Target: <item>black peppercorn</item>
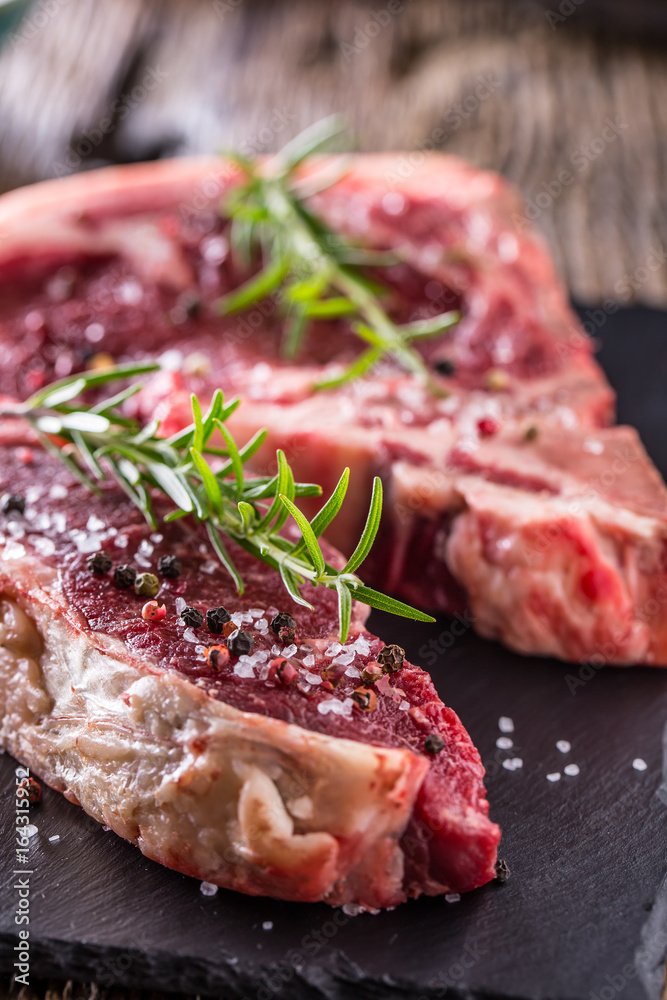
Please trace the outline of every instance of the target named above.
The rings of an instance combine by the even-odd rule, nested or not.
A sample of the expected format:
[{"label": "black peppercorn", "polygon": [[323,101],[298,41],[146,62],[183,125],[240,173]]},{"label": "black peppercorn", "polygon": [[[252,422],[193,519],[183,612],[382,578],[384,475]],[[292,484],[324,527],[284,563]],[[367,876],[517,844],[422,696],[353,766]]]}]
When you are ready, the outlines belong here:
[{"label": "black peppercorn", "polygon": [[254,648],[255,640],[247,631],[238,629],[229,635],[227,642],[227,646],[232,656],[238,656],[250,654]]},{"label": "black peppercorn", "polygon": [[446,358],[441,358],[435,362],[434,368],[440,375],[452,377],[456,372],[456,368],[453,362]]},{"label": "black peppercorn", "polygon": [[154,598],[158,593],[160,585],[158,577],[151,573],[143,573],[136,576],[134,583],[134,587],[135,593],[139,596],[144,596],[150,598]]},{"label": "black peppercorn", "polygon": [[111,558],[107,552],[101,550],[89,556],[87,560],[87,568],[92,571],[95,575],[104,575],[111,569],[112,563]]},{"label": "black peppercorn", "polygon": [[377,660],[385,673],[392,674],[401,670],[404,664],[405,654],[404,649],[395,644],[391,644],[382,649],[378,655]]},{"label": "black peppercorn", "polygon": [[197,628],[202,625],[204,618],[202,613],[197,609],[190,607],[186,607],[181,612],[180,616],[187,626],[193,628]]},{"label": "black peppercorn", "polygon": [[124,589],[127,589],[133,586],[136,578],[136,570],[130,565],[125,564],[117,567],[114,571],[113,578],[115,583],[120,587]]},{"label": "black peppercorn", "polygon": [[278,635],[281,641],[285,645],[290,645],[294,643],[295,637],[295,631],[287,627],[284,627],[278,630]]},{"label": "black peppercorn", "polygon": [[280,630],[286,628],[295,633],[296,627],[296,621],[290,614],[282,612],[276,615],[271,622],[271,627],[275,634],[280,636]]},{"label": "black peppercorn", "polygon": [[167,578],[174,579],[178,577],[182,571],[182,565],[179,559],[173,555],[165,555],[160,558],[158,564],[158,569],[161,575]]},{"label": "black peppercorn", "polygon": [[13,494],[5,493],[0,500],[0,508],[3,514],[8,514],[15,511],[23,515],[25,508],[25,499],[21,496],[17,494]]},{"label": "black peppercorn", "polygon": [[206,618],[207,626],[212,633],[219,634],[223,632],[224,623],[231,621],[231,617],[229,613],[223,606],[207,610]]},{"label": "black peppercorn", "polygon": [[427,753],[434,755],[438,754],[444,749],[444,740],[438,733],[432,733],[426,737],[424,744],[424,748]]},{"label": "black peppercorn", "polygon": [[498,859],[495,866],[496,878],[496,882],[502,884],[510,877],[511,871],[507,862],[502,859]]}]

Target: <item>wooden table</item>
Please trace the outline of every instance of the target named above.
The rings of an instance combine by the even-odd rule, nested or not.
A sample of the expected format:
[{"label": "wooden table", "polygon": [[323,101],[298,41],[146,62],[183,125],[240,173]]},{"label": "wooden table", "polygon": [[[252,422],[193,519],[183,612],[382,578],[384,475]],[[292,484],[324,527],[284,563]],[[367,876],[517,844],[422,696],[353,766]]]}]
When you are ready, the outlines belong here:
[{"label": "wooden table", "polygon": [[[407,164],[423,148],[441,148],[502,172],[519,186],[527,201],[528,211],[547,238],[573,295],[584,302],[614,299],[667,305],[667,273],[662,246],[667,240],[667,64],[661,47],[633,36],[604,38],[581,20],[588,10],[594,13],[602,0],[588,0],[572,16],[554,15],[562,4],[509,0],[169,0],[52,0],[52,17],[29,17],[0,56],[0,188],[106,162],[240,145],[251,151],[270,151],[309,122],[335,110],[346,113],[361,149],[408,149]],[[644,7],[658,17],[657,0],[644,0]]]},{"label": "wooden table", "polygon": [[[583,10],[563,19],[546,16],[543,5],[525,0],[207,0],[54,0],[46,17],[30,13],[0,54],[0,189],[105,163],[238,146],[251,153],[271,151],[308,123],[336,110],[346,114],[359,147],[366,150],[405,149],[405,168],[423,149],[440,148],[502,172],[521,188],[529,214],[548,239],[563,275],[576,299],[594,304],[608,298],[667,306],[667,61],[656,37],[659,3],[643,0],[653,24],[649,40],[624,29],[625,38],[592,30]],[[98,987],[36,983],[30,989],[0,988],[0,999],[96,1000]],[[116,989],[106,996],[128,1000],[142,994]],[[588,0],[588,14],[595,14],[600,3]]]}]

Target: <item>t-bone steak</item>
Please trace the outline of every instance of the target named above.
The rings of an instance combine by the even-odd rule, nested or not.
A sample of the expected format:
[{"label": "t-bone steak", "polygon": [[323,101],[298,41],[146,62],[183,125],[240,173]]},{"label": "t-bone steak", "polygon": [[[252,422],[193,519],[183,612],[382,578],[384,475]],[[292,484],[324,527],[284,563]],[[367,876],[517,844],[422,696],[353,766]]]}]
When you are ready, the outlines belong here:
[{"label": "t-bone steak", "polygon": [[[332,590],[304,588],[314,612],[292,603],[278,574],[234,545],[229,549],[247,584],[242,599],[210,548],[204,527],[187,518],[152,530],[119,489],[108,486],[98,499],[74,479],[59,459],[41,452],[14,420],[0,424],[0,494],[11,494],[0,520],[0,744],[55,788],[157,861],[208,882],[249,893],[374,909],[394,905],[410,897],[471,890],[494,878],[499,828],[489,820],[480,757],[457,716],[440,701],[428,674],[404,661],[396,648],[383,658],[384,643],[363,628],[368,609],[354,602],[350,635],[343,647],[338,641],[337,596]],[[171,556],[156,599],[167,613],[160,621],[145,620],[128,571],[158,573],[164,556]],[[293,614],[296,626],[292,633],[279,632],[278,614]],[[341,568],[341,556],[327,545],[327,560]],[[227,617],[240,634],[218,634]],[[218,608],[211,630],[206,612]]]},{"label": "t-bone steak", "polygon": [[518,197],[501,178],[444,155],[425,156],[421,165],[405,169],[405,160],[396,154],[357,156],[343,179],[313,197],[312,206],[334,228],[366,246],[399,251],[402,262],[381,270],[391,290],[390,310],[399,321],[429,317],[449,308],[460,308],[464,319],[451,333],[420,342],[420,349],[448,395],[442,399],[390,363],[336,391],[313,391],[313,383],[340,370],[362,348],[343,321],[313,326],[296,364],[280,356],[280,312],[270,299],[239,316],[220,318],[212,303],[238,283],[218,206],[238,174],[225,160],[195,159],[114,168],[50,182],[6,195],[0,200],[1,348],[0,391],[22,398],[43,382],[90,364],[97,354],[120,361],[160,355],[165,370],[150,379],[135,405],[140,417],[159,415],[169,433],[189,420],[189,392],[205,397],[217,386],[244,399],[232,427],[241,438],[264,426],[270,433],[260,460],[268,464],[281,446],[300,477],[332,488],[345,464],[352,467],[354,487],[330,540],[344,551],[363,520],[372,475],[382,475],[387,499],[380,540],[364,571],[368,581],[425,609],[440,612],[468,610],[480,634],[499,639],[518,651],[600,663],[667,665],[665,488],[632,429],[613,426],[613,397],[541,242],[523,220]]}]

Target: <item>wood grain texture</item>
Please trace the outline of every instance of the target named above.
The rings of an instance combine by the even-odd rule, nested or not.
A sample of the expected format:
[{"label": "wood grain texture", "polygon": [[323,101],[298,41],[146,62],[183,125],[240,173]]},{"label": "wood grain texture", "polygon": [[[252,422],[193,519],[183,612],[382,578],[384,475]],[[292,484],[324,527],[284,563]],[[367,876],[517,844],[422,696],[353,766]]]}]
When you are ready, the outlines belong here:
[{"label": "wood grain texture", "polygon": [[38,25],[27,19],[0,55],[0,184],[4,187],[106,162],[210,150],[234,144],[257,152],[274,149],[305,125],[332,111],[344,112],[362,149],[408,149],[404,169],[422,148],[441,148],[500,171],[520,187],[574,296],[587,302],[616,298],[667,305],[667,272],[660,249],[667,240],[667,65],[662,50],[632,39],[605,39],[585,31],[578,14],[552,25],[540,4],[517,0],[404,0],[400,14],[373,0],[94,0],[53,0],[53,14]]}]

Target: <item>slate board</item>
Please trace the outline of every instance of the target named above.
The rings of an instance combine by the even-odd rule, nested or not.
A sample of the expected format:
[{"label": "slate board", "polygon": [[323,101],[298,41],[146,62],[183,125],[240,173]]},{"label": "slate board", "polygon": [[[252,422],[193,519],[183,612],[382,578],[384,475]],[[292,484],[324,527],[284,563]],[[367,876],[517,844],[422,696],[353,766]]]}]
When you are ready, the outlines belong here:
[{"label": "slate board", "polygon": [[[31,948],[33,976],[62,975],[96,980],[101,987],[122,984],[237,998],[377,998],[484,997],[657,1000],[662,982],[667,924],[667,845],[663,781],[663,730],[667,716],[667,671],[603,669],[578,686],[580,666],[517,656],[466,631],[455,638],[448,620],[417,628],[374,613],[370,624],[382,635],[405,645],[411,658],[423,661],[432,640],[448,647],[432,671],[441,696],[460,713],[486,763],[492,816],[504,829],[501,853],[513,871],[506,885],[490,885],[455,902],[423,899],[386,913],[349,918],[327,907],[253,899],[220,890],[212,899],[201,895],[197,881],[160,867],[48,789],[33,818],[40,831],[32,842]],[[645,309],[598,316],[602,362],[619,393],[619,418],[637,425],[662,472],[667,474],[667,315]],[[12,800],[14,762],[7,756],[0,758],[3,791],[0,824],[1,905],[0,924],[0,970],[10,969],[14,934]],[[495,747],[499,715],[513,717],[515,748],[502,752]],[[581,773],[550,784],[545,775],[577,762]],[[524,759],[523,769],[509,772],[501,762],[516,755]],[[572,752],[563,756],[554,745],[563,738],[572,742]],[[642,773],[631,766],[637,756],[649,765]]]}]

